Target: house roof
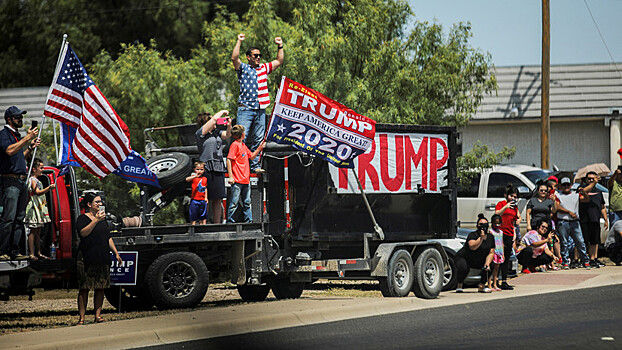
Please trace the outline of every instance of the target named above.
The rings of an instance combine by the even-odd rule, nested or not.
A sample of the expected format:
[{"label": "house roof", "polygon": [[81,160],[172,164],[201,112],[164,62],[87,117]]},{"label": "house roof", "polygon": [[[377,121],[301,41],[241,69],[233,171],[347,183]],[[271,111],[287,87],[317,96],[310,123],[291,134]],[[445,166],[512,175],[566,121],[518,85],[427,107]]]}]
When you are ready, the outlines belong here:
[{"label": "house roof", "polygon": [[[557,65],[550,67],[550,92],[549,113],[550,117],[571,117],[602,116],[612,114],[612,108],[619,109],[622,114],[622,63],[617,63],[618,72],[614,63],[604,64]],[[541,66],[536,66],[522,66],[500,67],[495,68],[498,89],[497,94],[486,95],[473,118],[475,120],[498,119],[513,119],[540,118],[541,86]],[[516,117],[509,115],[513,107],[519,108]]]},{"label": "house roof", "polygon": [[0,89],[0,112],[2,123],[4,123],[4,111],[9,107],[14,105],[28,112],[23,125],[28,125],[31,119],[41,119],[45,104],[49,87],[28,87],[24,88]]}]

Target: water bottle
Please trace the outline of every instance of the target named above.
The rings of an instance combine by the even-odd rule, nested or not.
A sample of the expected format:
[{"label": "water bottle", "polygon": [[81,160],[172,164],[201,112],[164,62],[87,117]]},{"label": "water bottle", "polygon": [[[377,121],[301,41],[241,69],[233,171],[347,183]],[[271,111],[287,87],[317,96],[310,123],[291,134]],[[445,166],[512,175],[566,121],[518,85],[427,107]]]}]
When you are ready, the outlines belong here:
[{"label": "water bottle", "polygon": [[57,256],[56,251],[56,246],[54,242],[52,242],[52,244],[50,248],[50,258],[54,260],[55,260]]}]

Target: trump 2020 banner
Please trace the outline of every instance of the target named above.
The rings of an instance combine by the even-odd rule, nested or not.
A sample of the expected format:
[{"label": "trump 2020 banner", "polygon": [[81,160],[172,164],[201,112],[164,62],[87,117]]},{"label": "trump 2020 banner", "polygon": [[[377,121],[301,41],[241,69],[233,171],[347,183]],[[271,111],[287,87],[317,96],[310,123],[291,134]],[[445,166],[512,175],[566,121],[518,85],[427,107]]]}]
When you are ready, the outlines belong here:
[{"label": "trump 2020 banner", "polygon": [[444,134],[402,133],[394,133],[378,132],[370,150],[356,158],[354,169],[341,169],[333,167],[329,167],[330,176],[338,193],[354,193],[359,191],[353,172],[356,171],[363,188],[367,193],[392,193],[419,192],[419,187],[427,192],[440,192],[443,187],[447,186],[449,151],[447,144],[449,138]]},{"label": "trump 2020 banner", "polygon": [[277,97],[266,139],[282,144],[289,144],[299,150],[319,157],[340,168],[350,168],[354,166],[353,159],[367,150],[372,146],[375,133],[375,121],[359,114],[335,101],[314,90],[287,78],[283,77]]}]

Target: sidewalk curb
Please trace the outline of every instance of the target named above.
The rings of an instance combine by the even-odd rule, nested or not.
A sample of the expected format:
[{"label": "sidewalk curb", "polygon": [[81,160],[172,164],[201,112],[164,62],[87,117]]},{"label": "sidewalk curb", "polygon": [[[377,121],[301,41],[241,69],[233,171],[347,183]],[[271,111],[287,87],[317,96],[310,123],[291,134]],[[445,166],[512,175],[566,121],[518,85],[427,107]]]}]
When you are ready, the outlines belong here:
[{"label": "sidewalk curb", "polygon": [[[320,300],[330,304],[339,304],[317,308],[250,317],[243,317],[243,313],[230,313],[238,318],[210,322],[217,310],[201,310],[178,314],[110,322],[104,324],[59,328],[0,336],[0,342],[3,348],[18,349],[22,348],[35,349],[114,349],[160,345],[246,333],[263,331],[364,317],[478,302],[581,289],[612,285],[622,284],[622,270],[620,273],[603,275],[597,274],[589,280],[574,286],[544,285],[521,285],[519,290],[500,292],[483,295],[474,291],[464,293],[459,296],[451,292],[442,293],[439,298],[431,300],[420,299],[415,297],[374,299],[360,298],[349,300],[341,298]],[[129,331],[130,327],[138,325],[148,328],[150,323],[163,323],[162,320],[179,321],[183,325],[160,326],[140,331]],[[48,339],[49,343],[42,344],[36,340]],[[59,339],[70,338],[70,340],[54,340]],[[345,305],[353,301],[354,305]]]}]

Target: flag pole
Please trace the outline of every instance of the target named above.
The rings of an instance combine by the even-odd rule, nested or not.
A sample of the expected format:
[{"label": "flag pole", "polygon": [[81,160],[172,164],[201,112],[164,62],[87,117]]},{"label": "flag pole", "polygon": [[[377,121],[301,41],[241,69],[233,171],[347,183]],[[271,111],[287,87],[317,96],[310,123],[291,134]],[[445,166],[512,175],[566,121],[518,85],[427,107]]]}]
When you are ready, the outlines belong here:
[{"label": "flag pole", "polygon": [[[54,81],[58,73],[60,66],[60,62],[64,48],[66,46],[68,34],[64,34],[62,43],[60,51],[58,56],[56,65],[53,77],[52,82],[48,91],[46,102],[46,104],[49,99],[51,94]],[[29,170],[28,168],[27,180],[29,179],[32,172],[32,169],[37,150],[38,147],[35,147],[32,152],[32,155]],[[46,119],[45,115],[42,115],[42,119],[41,126],[38,133],[37,138],[40,138]],[[59,157],[58,146],[56,140],[56,133],[54,129],[55,143],[55,148],[57,160],[57,165],[59,162]]]}]

